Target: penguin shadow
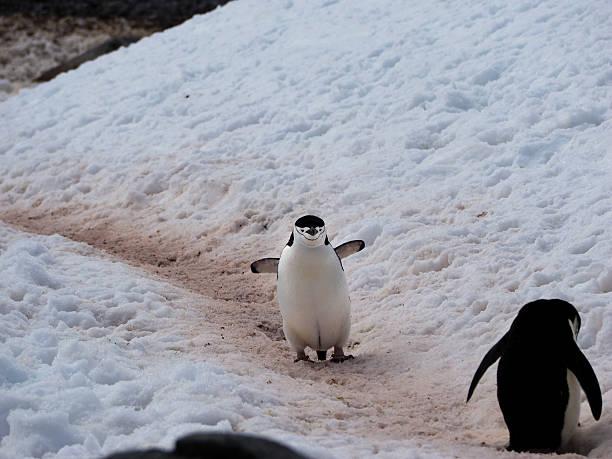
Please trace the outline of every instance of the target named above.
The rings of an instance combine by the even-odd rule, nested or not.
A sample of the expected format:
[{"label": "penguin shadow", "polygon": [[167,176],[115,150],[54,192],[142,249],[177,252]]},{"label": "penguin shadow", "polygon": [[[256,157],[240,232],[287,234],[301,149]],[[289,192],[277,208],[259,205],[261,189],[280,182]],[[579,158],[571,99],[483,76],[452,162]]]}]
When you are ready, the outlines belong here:
[{"label": "penguin shadow", "polygon": [[[341,362],[334,362],[329,357],[323,361],[318,361],[314,355],[310,355],[310,360],[299,361],[287,360],[284,367],[287,374],[294,378],[306,381],[311,381],[315,383],[326,383],[329,385],[336,385],[346,389],[352,387],[359,381],[363,382],[372,371],[373,362],[379,365],[380,363],[374,354],[359,354],[352,352],[348,352],[355,357]],[[379,378],[383,375],[378,374]]]},{"label": "penguin shadow", "polygon": [[579,427],[576,432],[565,447],[559,450],[559,454],[578,454],[584,456],[588,456],[590,452],[600,446],[604,440],[612,438],[612,424],[607,424],[602,421],[588,427]]},{"label": "penguin shadow", "polygon": [[510,450],[508,441],[501,442],[489,441],[483,441],[479,443],[464,441],[463,444],[473,446],[477,445],[488,450],[500,452],[505,452],[523,455],[548,455],[552,457],[562,455],[576,455],[588,457],[592,450],[596,449],[604,440],[612,437],[612,425],[599,425],[599,424],[577,431],[565,446],[556,451],[546,450],[534,450],[519,452]]},{"label": "penguin shadow", "polygon": [[331,369],[340,374],[347,372],[355,373],[364,372],[369,372],[374,368],[378,370],[386,369],[384,373],[394,373],[393,369],[397,369],[398,374],[402,373],[398,367],[397,362],[390,354],[379,354],[365,351],[361,352],[356,351],[356,347],[348,345],[346,354],[354,357],[341,362],[336,362],[331,360],[331,349],[328,353],[327,359],[322,361],[317,360],[316,355],[311,351],[310,360],[292,362],[291,365],[297,366],[302,365],[308,368],[319,370]]},{"label": "penguin shadow", "polygon": [[257,325],[258,330],[263,333],[272,341],[286,341],[282,328],[282,324],[280,321],[274,322],[267,320],[261,320]]}]

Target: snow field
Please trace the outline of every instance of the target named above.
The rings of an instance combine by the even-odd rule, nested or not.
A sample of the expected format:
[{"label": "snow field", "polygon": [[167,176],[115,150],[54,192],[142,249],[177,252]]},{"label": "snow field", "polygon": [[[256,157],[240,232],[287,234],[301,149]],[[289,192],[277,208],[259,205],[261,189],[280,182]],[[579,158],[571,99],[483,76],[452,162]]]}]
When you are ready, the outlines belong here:
[{"label": "snow field", "polygon": [[[185,293],[172,286],[142,277],[135,270],[115,261],[100,259],[93,249],[57,236],[33,236],[18,232],[2,225],[0,229],[0,268],[2,283],[0,325],[2,333],[0,412],[1,457],[55,457],[59,458],[96,457],[125,449],[151,447],[171,448],[178,437],[196,431],[237,429],[265,433],[317,457],[333,457],[298,433],[302,429],[283,412],[317,398],[304,392],[295,395],[262,391],[262,381],[280,375],[242,366],[238,373],[261,373],[249,378],[177,351],[190,340],[177,324],[204,319],[193,312],[184,310]],[[358,437],[351,446],[345,438],[331,443],[338,454],[372,454],[372,446]],[[325,440],[325,432],[315,428],[314,439]],[[404,441],[402,447],[410,454],[413,445]],[[295,381],[283,381],[280,386],[295,385]],[[431,450],[425,457],[441,457]]]},{"label": "snow field", "polygon": [[[175,425],[234,428],[270,434],[319,455],[406,457],[410,454],[473,457],[504,457],[505,428],[495,399],[494,368],[485,375],[468,406],[463,405],[471,377],[484,353],[502,336],[522,305],[537,298],[562,298],[575,304],[584,322],[577,341],[598,375],[604,399],[603,417],[595,424],[585,402],[573,451],[596,458],[612,455],[611,391],[612,293],[612,200],[610,196],[612,79],[610,24],[612,11],[605,0],[582,5],[571,2],[433,2],[417,6],[398,1],[270,1],[241,0],[92,62],[0,103],[0,197],[4,214],[26,213],[36,218],[62,209],[66,226],[95,226],[105,222],[129,222],[134,232],[182,238],[190,249],[201,249],[213,263],[222,255],[244,265],[263,256],[278,256],[296,217],[313,212],[325,218],[333,245],[357,238],[366,240],[366,249],[345,261],[353,307],[352,341],[358,366],[334,370],[348,381],[380,381],[381,398],[364,398],[363,414],[378,402],[392,433],[370,427],[356,416],[348,422],[325,418],[315,403],[337,410],[333,401],[317,399],[307,376],[283,367],[275,375],[268,360],[260,366],[244,356],[219,357],[219,367],[202,367],[231,384],[259,384],[255,390],[281,399],[282,415],[270,418],[257,404],[244,409],[211,388],[225,414],[194,423],[179,419]],[[3,267],[15,280],[3,286],[11,327],[32,327],[28,312],[41,311],[41,340],[52,344],[42,346],[32,332],[8,336],[17,343],[5,356],[7,393],[25,402],[7,406],[3,445],[25,444],[25,409],[46,417],[45,401],[19,393],[37,379],[63,381],[52,366],[71,363],[78,353],[60,349],[78,334],[87,350],[116,335],[131,345],[115,349],[117,366],[100,372],[121,386],[125,374],[153,400],[174,383],[168,370],[153,378],[149,348],[172,353],[158,336],[172,335],[176,307],[188,293],[165,299],[162,288],[130,272],[98,291],[101,264],[80,259],[71,293],[57,294],[72,285],[48,255],[62,240],[55,238],[44,251],[35,242],[6,246]],[[41,439],[31,455],[55,454],[68,444],[96,455],[112,443],[99,433],[91,439],[86,424],[76,426],[68,413],[55,433],[41,420]],[[126,447],[154,441],[162,428],[145,408],[137,421],[111,425]],[[84,365],[80,370],[100,404],[91,418],[106,419],[108,403],[97,367]],[[285,407],[308,394],[308,402],[298,406],[321,423],[312,431]],[[316,429],[350,426],[336,437]],[[125,356],[142,351],[142,367]],[[19,356],[35,354],[33,370]],[[173,356],[167,366],[191,358],[202,356]],[[283,383],[296,388],[293,395],[282,394]],[[266,389],[264,377],[273,375],[275,383]],[[180,389],[188,401],[194,390]],[[257,282],[245,274],[243,285]],[[323,447],[307,446],[315,438]]]},{"label": "snow field", "polygon": [[[160,337],[179,313],[168,304],[178,291],[167,285],[135,277],[131,270],[117,263],[96,260],[94,250],[59,237],[28,237],[1,226],[0,269],[1,273],[2,401],[0,410],[0,430],[4,457],[42,457],[44,454],[57,453],[58,457],[95,457],[103,454],[105,442],[115,448],[128,445],[126,434],[143,427],[155,431],[159,438],[192,429],[186,421],[159,410],[158,402],[168,396],[161,391],[167,384],[197,379],[193,376],[199,366],[208,377],[222,370],[182,363],[170,375],[149,364],[173,340],[171,333]],[[214,408],[203,423],[211,428],[228,428],[227,418],[215,419]],[[210,394],[219,389],[209,383]],[[162,421],[168,425],[147,426]]]},{"label": "snow field", "polygon": [[[608,43],[602,26],[607,18],[605,4],[569,8],[549,2],[530,8],[528,3],[507,7],[447,7],[432,15],[435,5],[410,11],[410,18],[389,19],[391,13],[402,9],[397,1],[375,6],[359,2],[351,4],[350,14],[342,3],[318,7],[276,1],[262,7],[248,1],[243,5],[230,5],[114,53],[38,88],[23,92],[32,96],[12,99],[2,106],[10,118],[1,150],[19,155],[20,161],[4,172],[2,187],[8,199],[30,204],[69,205],[91,204],[107,213],[117,204],[138,215],[144,208],[155,223],[179,219],[193,227],[212,220],[217,230],[219,206],[233,208],[233,229],[245,226],[261,230],[285,213],[326,202],[330,210],[367,196],[371,199],[392,189],[404,199],[409,188],[446,175],[469,160],[468,187],[473,181],[491,188],[507,179],[513,169],[545,163],[580,131],[603,128],[609,84],[599,84],[611,70],[601,57]],[[500,164],[483,171],[477,166],[494,156]],[[222,32],[233,27],[238,35],[228,42]],[[40,109],[35,109],[41,98],[49,101]],[[114,89],[126,80],[139,82]],[[564,41],[548,38],[553,32]]]}]

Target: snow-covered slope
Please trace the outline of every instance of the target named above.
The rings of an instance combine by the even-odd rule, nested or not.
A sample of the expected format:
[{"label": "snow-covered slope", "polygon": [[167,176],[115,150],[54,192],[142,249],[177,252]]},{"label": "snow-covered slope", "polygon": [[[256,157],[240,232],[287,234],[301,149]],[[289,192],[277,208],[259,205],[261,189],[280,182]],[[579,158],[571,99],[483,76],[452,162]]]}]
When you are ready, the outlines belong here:
[{"label": "snow-covered slope", "polygon": [[[573,450],[596,458],[612,455],[611,387],[612,297],[612,133],[612,9],[609,2],[429,2],[413,6],[398,0],[238,1],[90,63],[0,103],[0,217],[8,222],[40,221],[65,234],[105,226],[147,239],[161,234],[205,256],[210,265],[223,258],[247,269],[249,260],[279,254],[295,218],[307,212],[323,216],[335,244],[357,237],[366,240],[366,250],[345,261],[353,301],[352,364],[303,368],[251,352],[237,337],[232,351],[210,338],[220,357],[184,343],[187,324],[200,321],[198,333],[218,336],[188,303],[209,314],[248,303],[237,293],[234,303],[211,306],[215,301],[148,279],[144,273],[99,259],[100,254],[57,238],[30,237],[1,226],[2,392],[0,422],[2,453],[26,449],[32,456],[108,453],[113,447],[171,443],[172,434],[207,425],[263,433],[288,441],[315,455],[408,457],[412,454],[477,457],[509,454],[479,443],[502,447],[507,437],[494,395],[494,370],[486,375],[469,405],[463,405],[469,380],[484,353],[506,331],[520,306],[532,299],[558,297],[574,303],[584,319],[578,341],[599,376],[605,403],[602,419],[595,424],[585,401]],[[164,418],[202,391],[216,402],[197,404],[198,415],[177,418],[172,433],[149,410]],[[239,273],[241,290],[274,289],[274,281]],[[259,350],[287,348],[256,330]],[[236,399],[243,387],[267,400]],[[74,398],[58,394],[64,386],[81,391]],[[121,402],[130,415],[119,414],[115,401],[130,392]],[[168,392],[175,383],[180,387],[177,402]],[[344,386],[322,396],[316,395],[331,385]],[[110,433],[90,427],[103,420]],[[181,347],[163,336],[178,334]],[[263,305],[275,314],[274,300]],[[126,348],[135,338],[143,345]],[[42,440],[29,442],[32,431]],[[74,374],[82,383],[70,386]]]}]

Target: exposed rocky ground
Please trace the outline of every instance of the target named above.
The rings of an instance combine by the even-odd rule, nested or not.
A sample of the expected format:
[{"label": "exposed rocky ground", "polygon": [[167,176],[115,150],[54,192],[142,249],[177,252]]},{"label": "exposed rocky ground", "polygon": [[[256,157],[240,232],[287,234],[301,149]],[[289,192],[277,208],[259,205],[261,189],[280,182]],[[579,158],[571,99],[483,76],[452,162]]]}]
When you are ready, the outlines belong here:
[{"label": "exposed rocky ground", "polygon": [[0,101],[21,88],[31,85],[41,74],[113,38],[122,37],[142,37],[178,24],[196,14],[207,12],[230,0],[140,0],[110,1],[76,0],[70,1],[0,0]]}]

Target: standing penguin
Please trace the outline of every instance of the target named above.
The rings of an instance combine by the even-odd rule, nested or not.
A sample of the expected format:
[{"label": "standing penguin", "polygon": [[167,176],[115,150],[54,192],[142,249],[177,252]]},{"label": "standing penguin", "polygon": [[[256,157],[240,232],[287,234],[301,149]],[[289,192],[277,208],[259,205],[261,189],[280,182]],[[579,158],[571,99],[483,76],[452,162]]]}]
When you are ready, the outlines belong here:
[{"label": "standing penguin", "polygon": [[563,300],[536,300],[521,308],[510,329],[485,355],[472,380],[467,397],[468,402],[480,379],[487,369],[499,358],[497,374],[497,392],[499,404],[510,435],[509,450],[522,451],[555,451],[566,445],[578,424],[580,408],[580,385],[585,392],[594,418],[599,419],[602,407],[602,397],[598,381],[591,366],[576,344],[576,339],[581,323],[579,315],[574,306]]},{"label": "standing penguin", "polygon": [[319,360],[326,360],[328,348],[333,347],[332,362],[341,362],[354,357],[345,354],[343,349],[347,342],[350,329],[350,303],[347,282],[341,259],[359,251],[366,247],[362,240],[354,240],[333,248],[327,236],[324,221],[319,217],[307,214],[296,221],[288,242],[281,254],[280,258],[266,258],[251,263],[251,270],[255,273],[277,273],[277,291],[285,336],[297,354],[296,362],[310,359],[305,353],[306,346],[315,350]]}]

